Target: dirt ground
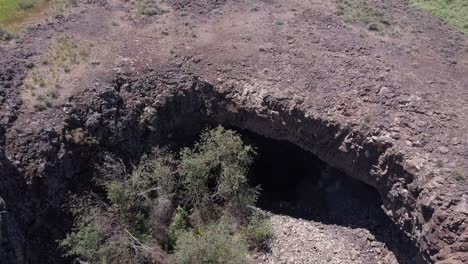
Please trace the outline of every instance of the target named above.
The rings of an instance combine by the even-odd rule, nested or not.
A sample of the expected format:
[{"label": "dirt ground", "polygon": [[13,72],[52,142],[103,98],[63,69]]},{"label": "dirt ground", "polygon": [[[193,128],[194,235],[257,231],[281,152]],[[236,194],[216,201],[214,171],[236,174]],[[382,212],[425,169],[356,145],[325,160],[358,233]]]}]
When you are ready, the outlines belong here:
[{"label": "dirt ground", "polygon": [[[30,163],[21,158],[18,137],[40,134],[61,126],[66,114],[63,105],[74,101],[76,95],[86,91],[100,91],[121,73],[139,76],[148,72],[172,69],[181,74],[193,74],[224,91],[254,100],[270,97],[295,101],[301,108],[314,113],[322,119],[339,123],[390,142],[396,151],[404,156],[403,167],[416,175],[418,213],[426,207],[435,209],[428,218],[398,211],[400,219],[407,218],[421,226],[421,230],[414,231],[416,237],[422,237],[435,259],[461,263],[468,260],[468,179],[468,74],[468,37],[425,12],[414,9],[403,0],[370,0],[368,6],[383,13],[386,20],[377,31],[358,17],[338,14],[337,2],[325,0],[198,0],[164,0],[157,3],[162,13],[148,18],[139,13],[139,2],[116,0],[92,0],[81,2],[67,11],[64,17],[45,21],[18,40],[0,44],[0,110],[2,154],[30,182],[33,177],[48,177],[34,173],[28,174]],[[64,35],[81,47],[87,47],[87,55],[75,63],[59,67],[71,67],[56,77],[54,73],[51,47]],[[310,229],[317,235],[328,227],[276,215],[272,221],[281,223],[276,231],[282,236],[292,236]],[[46,84],[43,88],[39,79],[33,96],[22,80],[34,79],[33,72],[37,72]],[[272,256],[258,256],[269,263],[311,263],[307,262],[282,260],[275,249]],[[321,240],[346,239],[335,237],[342,232],[355,236],[352,230],[330,230]],[[353,262],[351,254],[338,263],[375,263],[370,254]],[[328,258],[335,259],[330,252],[337,247],[318,244],[319,250]],[[395,196],[402,200],[409,199],[403,186]],[[361,248],[360,241],[349,248]],[[299,239],[316,239],[305,236]]]}]

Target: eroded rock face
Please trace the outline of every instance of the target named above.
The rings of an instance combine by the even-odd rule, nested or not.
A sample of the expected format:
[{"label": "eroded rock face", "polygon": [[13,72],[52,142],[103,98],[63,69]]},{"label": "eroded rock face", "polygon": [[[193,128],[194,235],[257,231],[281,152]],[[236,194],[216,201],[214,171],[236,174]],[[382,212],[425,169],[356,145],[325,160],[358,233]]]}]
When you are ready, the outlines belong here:
[{"label": "eroded rock face", "polygon": [[69,222],[60,207],[65,200],[67,191],[88,187],[98,155],[109,151],[127,162],[134,162],[154,145],[178,142],[193,137],[208,124],[223,124],[249,130],[258,134],[276,139],[287,140],[313,153],[332,166],[341,169],[349,175],[376,188],[381,196],[386,214],[414,240],[428,260],[460,263],[467,260],[466,189],[447,175],[426,173],[429,169],[420,164],[395,144],[395,140],[384,131],[363,126],[355,127],[342,124],[309,109],[300,97],[245,89],[233,86],[228,88],[215,87],[190,75],[181,74],[175,71],[168,71],[164,73],[151,73],[133,78],[122,76],[115,79],[112,86],[91,88],[70,98],[69,102],[59,107],[49,109],[36,115],[31,119],[18,120],[13,128],[7,131],[5,148],[1,153],[0,188],[2,200],[1,231],[2,247],[0,253],[10,263],[20,263],[61,261],[54,241],[63,237]]}]

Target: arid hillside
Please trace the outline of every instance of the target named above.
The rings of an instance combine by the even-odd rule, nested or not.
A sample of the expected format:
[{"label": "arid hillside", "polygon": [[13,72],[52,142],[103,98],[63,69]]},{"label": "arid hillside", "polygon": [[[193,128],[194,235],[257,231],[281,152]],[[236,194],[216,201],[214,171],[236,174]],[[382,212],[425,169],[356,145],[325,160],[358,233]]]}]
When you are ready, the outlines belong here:
[{"label": "arid hillside", "polygon": [[[191,145],[204,128],[222,126],[235,130],[247,143],[257,147],[258,158],[252,165],[249,181],[264,187],[257,205],[271,216],[273,238],[269,250],[250,250],[246,263],[414,263],[468,263],[468,40],[463,12],[468,11],[464,0],[448,7],[445,0],[432,5],[418,0],[143,0],[24,1],[20,4],[7,0],[0,1],[0,66],[0,258],[7,263],[70,263],[79,256],[66,254],[58,245],[73,229],[76,217],[64,209],[71,195],[86,192],[105,193],[99,184],[107,155],[124,164],[126,177],[130,177],[142,158],[156,146],[177,148]],[[174,253],[169,249],[158,260],[168,261]]]}]

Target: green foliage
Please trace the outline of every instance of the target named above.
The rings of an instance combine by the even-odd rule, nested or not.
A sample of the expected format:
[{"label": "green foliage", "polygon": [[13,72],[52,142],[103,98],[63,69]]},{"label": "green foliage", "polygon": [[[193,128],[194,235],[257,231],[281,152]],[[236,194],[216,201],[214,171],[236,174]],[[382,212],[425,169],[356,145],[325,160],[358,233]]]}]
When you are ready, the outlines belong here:
[{"label": "green foliage", "polygon": [[9,30],[18,33],[18,32],[24,24],[25,21],[31,20],[39,16],[43,15],[43,11],[49,7],[48,0],[0,0],[0,26],[4,26]]},{"label": "green foliage", "polygon": [[34,8],[34,7],[37,3],[37,0],[22,0],[17,3],[17,8],[21,10],[28,10]]},{"label": "green foliage", "polygon": [[464,0],[409,0],[413,5],[419,8],[427,10],[446,21],[447,23],[460,29],[468,33],[468,1]]},{"label": "green foliage", "polygon": [[106,185],[107,197],[110,203],[108,210],[111,213],[124,224],[135,231],[139,231],[142,229],[143,215],[147,210],[146,205],[142,203],[140,198],[137,193],[133,190],[131,186],[128,186],[126,182],[112,181]]},{"label": "green foliage", "polygon": [[259,250],[268,250],[270,242],[273,236],[271,222],[269,217],[260,214],[256,212],[251,218],[249,225],[247,229],[247,239],[251,248]]},{"label": "green foliage", "polygon": [[98,235],[97,229],[93,222],[89,223],[81,223],[76,226],[73,232],[68,235],[65,239],[60,242],[60,246],[68,251],[67,255],[70,256],[75,256],[73,255],[81,256],[88,260],[92,262],[98,262],[101,254],[100,249],[102,248],[99,233]]},{"label": "green foliage", "polygon": [[186,230],[190,227],[189,219],[189,215],[187,211],[181,207],[179,205],[176,209],[174,217],[170,227],[171,232],[176,233],[181,231]]},{"label": "green foliage", "polygon": [[206,207],[216,203],[226,203],[232,206],[245,208],[255,203],[258,195],[257,189],[250,187],[248,183],[247,176],[248,170],[253,161],[254,149],[250,146],[244,145],[240,137],[232,131],[219,127],[212,130],[204,131],[201,136],[201,140],[191,149],[186,148],[182,150],[180,154],[181,158],[179,169],[185,189],[184,195],[189,202],[196,206]]},{"label": "green foliage", "polygon": [[[253,163],[254,150],[243,143],[240,137],[232,131],[220,127],[202,133],[200,141],[191,149],[185,148],[180,152],[179,159],[167,150],[159,150],[143,158],[140,164],[130,175],[120,172],[125,170],[119,162],[115,164],[110,161],[103,166],[116,175],[103,176],[100,182],[106,194],[102,197],[94,196],[91,203],[88,199],[73,199],[71,208],[76,218],[73,230],[60,244],[67,254],[92,263],[158,263],[165,258],[162,248],[169,253],[174,250],[176,263],[242,263],[247,255],[248,244],[241,230],[246,229],[241,227],[236,230],[230,219],[224,217],[219,220],[218,214],[212,214],[210,219],[204,219],[193,227],[192,215],[180,205],[174,210],[172,199],[177,202],[189,201],[184,205],[198,213],[201,206],[219,212],[235,213],[237,220],[245,215],[239,213],[255,203],[257,196],[257,189],[250,187],[247,180],[248,167]],[[251,239],[258,247],[268,239],[269,231],[267,222],[255,220],[250,229]],[[118,168],[116,172],[108,168]]]},{"label": "green foliage", "polygon": [[125,211],[128,206],[129,201],[130,199],[130,195],[131,195],[126,187],[123,182],[114,181],[112,182],[106,186],[107,192],[107,198],[109,199],[111,206],[116,209],[115,210],[116,212]]},{"label": "green foliage", "polygon": [[219,222],[207,226],[198,230],[197,232],[192,230],[181,233],[177,241],[177,245],[175,249],[174,262],[178,264],[190,264],[194,263],[198,264],[205,263],[231,263],[236,264],[241,263],[245,263],[248,252],[248,248],[246,240],[236,232],[230,219],[222,218]]},{"label": "green foliage", "polygon": [[141,164],[135,170],[131,178],[132,181],[136,188],[140,190],[142,195],[149,199],[156,197],[158,195],[169,195],[174,193],[178,190],[179,180],[175,170],[179,162],[175,159],[174,155],[165,149],[158,149],[150,156],[145,156],[142,160]]},{"label": "green foliage", "polygon": [[150,237],[148,238],[148,231],[145,221],[146,206],[141,203],[134,191],[123,183],[114,180],[106,185],[108,204],[96,197],[94,203],[90,203],[89,200],[76,198],[72,200],[71,210],[75,217],[75,223],[71,233],[69,233],[65,239],[60,242],[60,247],[65,250],[67,256],[75,256],[84,261],[92,263],[144,263],[147,261],[151,262],[162,259],[162,252]]},{"label": "green foliage", "polygon": [[186,231],[191,227],[189,217],[189,213],[184,209],[182,207],[178,206],[176,209],[173,219],[169,227],[169,232],[168,230],[167,238],[163,241],[162,242],[163,248],[167,251],[172,251],[174,248],[177,242],[177,240],[179,236],[182,232]]},{"label": "green foliage", "polygon": [[74,196],[72,196],[69,203],[69,208],[71,212],[75,217],[75,223],[72,232],[68,234],[64,240],[60,241],[59,246],[67,252],[65,256],[80,256],[89,261],[94,262],[98,262],[102,255],[101,235],[99,234],[96,219],[98,210],[93,204],[91,196],[86,196],[81,198]]}]

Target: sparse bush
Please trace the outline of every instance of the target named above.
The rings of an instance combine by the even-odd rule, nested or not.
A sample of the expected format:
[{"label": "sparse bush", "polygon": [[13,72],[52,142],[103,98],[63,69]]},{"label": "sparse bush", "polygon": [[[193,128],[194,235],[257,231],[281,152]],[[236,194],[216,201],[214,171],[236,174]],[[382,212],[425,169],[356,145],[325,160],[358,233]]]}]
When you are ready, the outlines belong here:
[{"label": "sparse bush", "polygon": [[61,18],[65,15],[64,14],[69,8],[77,6],[78,2],[77,0],[52,0],[52,6],[54,13],[54,17],[57,18]]},{"label": "sparse bush", "polygon": [[144,191],[143,194],[149,198],[153,198],[157,195],[170,195],[174,193],[178,190],[180,184],[179,182],[179,178],[176,172],[176,167],[178,166],[178,162],[172,153],[165,149],[157,149],[149,156],[143,157],[141,164],[135,170],[131,179],[136,188]]},{"label": "sparse bush", "polygon": [[453,171],[452,169],[451,175],[455,180],[460,181],[464,181],[465,179],[465,177],[461,169],[454,169]]},{"label": "sparse bush", "polygon": [[5,28],[0,25],[0,41],[8,41],[14,38],[15,36],[14,34],[9,31]]},{"label": "sparse bush", "polygon": [[251,249],[253,249],[265,251],[269,250],[270,242],[273,236],[271,223],[270,218],[266,216],[259,213],[254,213],[251,218],[250,222],[247,229],[247,238]]},{"label": "sparse bush", "polygon": [[149,236],[147,227],[145,221],[145,204],[138,203],[138,197],[136,193],[121,182],[113,181],[106,186],[109,205],[99,197],[94,204],[79,202],[77,206],[72,206],[72,211],[75,216],[75,224],[72,232],[68,234],[66,238],[60,242],[60,246],[65,250],[67,256],[75,256],[84,261],[92,263],[161,263],[164,254],[155,241]]},{"label": "sparse bush", "polygon": [[227,218],[222,218],[218,223],[212,224],[198,230],[192,230],[181,233],[178,238],[173,261],[178,264],[219,263],[230,263],[237,264],[246,262],[246,257],[248,253],[248,248],[246,240],[238,233],[234,230],[231,220]]},{"label": "sparse bush", "polygon": [[101,259],[101,251],[102,247],[100,239],[100,235],[98,234],[97,229],[94,222],[90,222],[88,223],[80,223],[74,227],[74,231],[69,234],[65,239],[61,241],[60,246],[68,251],[67,256],[79,256],[91,262],[96,263]]},{"label": "sparse bush", "polygon": [[[96,196],[93,203],[74,202],[72,207],[76,220],[73,230],[60,244],[67,254],[92,263],[159,263],[164,261],[163,249],[169,253],[174,250],[176,263],[240,263],[245,260],[248,250],[248,243],[242,231],[248,229],[249,239],[255,248],[260,248],[269,239],[268,221],[252,219],[250,227],[245,227],[246,219],[238,219],[247,216],[239,212],[248,212],[247,208],[255,203],[257,196],[257,189],[250,187],[247,180],[248,169],[253,161],[254,150],[243,143],[240,137],[232,131],[219,127],[215,129],[204,131],[199,142],[191,149],[185,148],[180,152],[179,159],[167,150],[158,150],[143,158],[139,166],[133,170],[131,175],[126,174],[122,162],[116,162],[109,158],[105,158],[105,169],[96,171],[100,175],[106,171],[112,175],[99,177],[97,182],[106,194],[101,197]],[[209,219],[194,222],[193,215],[202,208],[208,208],[221,214],[212,214]],[[219,219],[219,215],[236,215],[232,219],[224,216]],[[184,204],[174,209],[174,204]],[[235,218],[237,225],[232,224]]]},{"label": "sparse bush", "polygon": [[159,14],[159,12],[157,8],[151,7],[147,7],[142,10],[142,14],[146,16],[153,16]]},{"label": "sparse bush", "polygon": [[369,30],[381,32],[387,27],[391,25],[390,19],[382,12],[371,7],[368,5],[370,4],[363,0],[337,0],[337,15],[343,16],[347,19],[357,20],[365,24]]},{"label": "sparse bush", "polygon": [[152,16],[164,14],[166,11],[160,8],[157,4],[155,0],[140,0],[140,13],[145,16]]},{"label": "sparse bush", "polygon": [[18,10],[28,10],[34,8],[37,2],[36,0],[23,0],[17,3]]},{"label": "sparse bush", "polygon": [[167,251],[172,251],[176,245],[178,236],[183,232],[187,231],[191,226],[190,223],[189,218],[189,214],[186,210],[179,206],[176,209],[173,219],[169,227],[169,229],[166,238],[162,242],[163,248]]},{"label": "sparse bush", "polygon": [[91,196],[87,196],[80,198],[72,196],[68,205],[71,212],[75,218],[75,223],[71,233],[69,233],[65,239],[60,242],[60,247],[67,251],[66,256],[79,256],[91,262],[97,262],[99,259],[101,254],[100,250],[101,246],[100,235],[98,231],[96,219],[97,212],[96,207],[93,206]]},{"label": "sparse bush", "polygon": [[258,190],[249,186],[247,178],[248,169],[252,163],[255,152],[252,147],[244,144],[239,136],[232,131],[219,127],[214,129],[203,132],[201,136],[201,140],[191,149],[186,148],[182,150],[180,154],[181,158],[179,169],[182,179],[184,188],[184,195],[188,202],[196,206],[203,207],[209,207],[216,203],[226,204],[230,207],[239,208],[246,208],[251,205],[255,204],[258,194]]}]

